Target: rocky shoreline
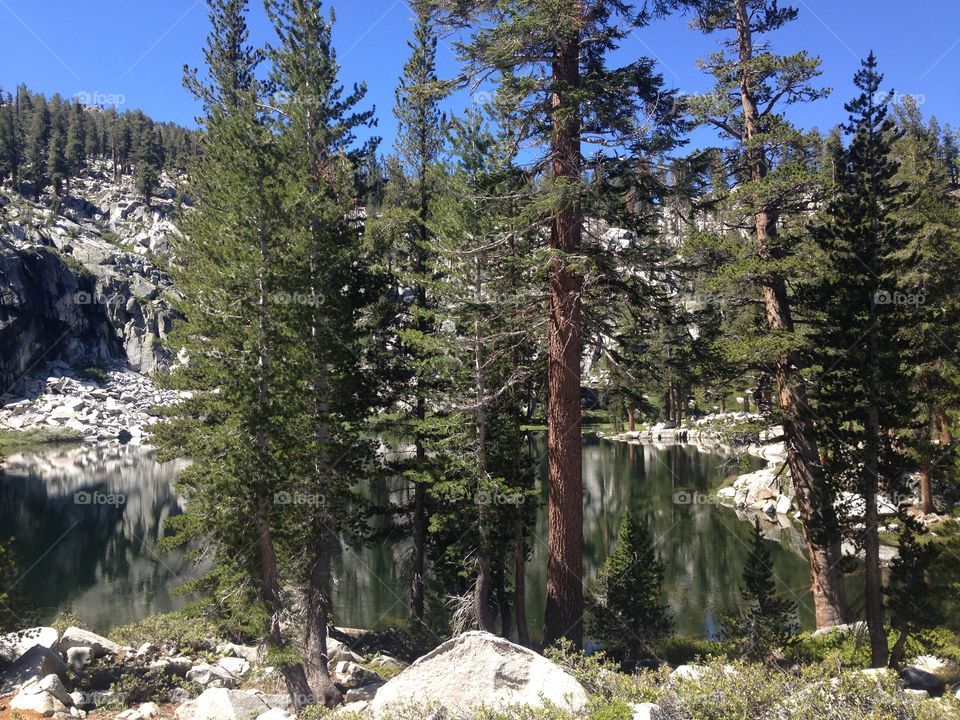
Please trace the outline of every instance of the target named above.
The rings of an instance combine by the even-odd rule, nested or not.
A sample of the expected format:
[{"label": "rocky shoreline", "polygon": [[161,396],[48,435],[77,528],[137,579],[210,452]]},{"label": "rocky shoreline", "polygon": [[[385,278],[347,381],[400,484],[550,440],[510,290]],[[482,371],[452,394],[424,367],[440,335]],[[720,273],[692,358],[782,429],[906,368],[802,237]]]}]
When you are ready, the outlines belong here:
[{"label": "rocky shoreline", "polygon": [[[79,627],[67,627],[62,633],[51,627],[36,627],[0,636],[0,711],[8,708],[26,717],[78,720],[101,717],[116,720],[294,720],[294,703],[261,648],[210,639],[182,648],[168,641],[144,642],[138,647],[125,646]],[[360,655],[362,642],[350,642],[370,633],[331,628],[327,648],[331,677],[345,701],[334,713],[367,718],[395,717],[398,710],[425,718],[468,718],[520,708],[550,710],[550,717],[586,717],[592,706],[591,691],[567,667],[497,635],[471,630],[445,641],[410,664],[383,653]],[[955,673],[957,667],[947,660],[923,655],[896,673],[888,669],[853,671],[863,682],[885,678],[889,692],[901,695],[905,701],[922,701],[945,696],[940,702],[952,703],[960,688],[948,688],[939,675]],[[738,666],[682,664],[659,676],[669,700],[669,687],[715,682],[717,673],[733,681],[746,669]],[[663,707],[653,702],[632,702],[628,706],[634,720],[668,717]],[[838,626],[824,632],[856,633],[856,626]]]},{"label": "rocky shoreline", "polygon": [[119,364],[107,369],[97,369],[95,373],[76,370],[63,361],[53,361],[47,365],[46,371],[36,376],[25,378],[16,384],[13,389],[0,397],[0,429],[23,432],[40,429],[68,433],[85,443],[119,442],[140,445],[147,441],[149,426],[156,419],[151,413],[155,407],[175,404],[185,397],[184,393],[160,388],[147,376]]},{"label": "rocky shoreline", "polygon": [[[782,436],[782,428],[777,426],[767,427],[758,434],[759,442],[751,442],[738,447],[725,444],[717,428],[744,422],[763,422],[763,416],[738,412],[708,415],[697,420],[690,427],[668,427],[660,423],[642,430],[626,432],[607,437],[610,441],[633,443],[677,443],[693,445],[705,451],[724,450],[731,453],[745,453],[766,460],[767,464],[763,468],[736,476],[731,483],[717,490],[714,498],[716,503],[735,509],[742,520],[753,522],[757,519],[785,530],[796,527],[799,518],[794,499]],[[878,498],[878,508],[884,532],[895,532],[900,526],[895,522],[898,508],[894,499],[882,494]],[[946,516],[936,514],[924,515],[919,511],[920,501],[918,497],[906,497],[898,500],[909,505],[911,513],[928,527],[941,522]],[[887,564],[896,557],[896,547],[881,545],[881,562]],[[838,502],[854,507],[864,500],[853,493],[844,493]],[[855,548],[849,543],[844,550],[849,553],[855,552]]]}]

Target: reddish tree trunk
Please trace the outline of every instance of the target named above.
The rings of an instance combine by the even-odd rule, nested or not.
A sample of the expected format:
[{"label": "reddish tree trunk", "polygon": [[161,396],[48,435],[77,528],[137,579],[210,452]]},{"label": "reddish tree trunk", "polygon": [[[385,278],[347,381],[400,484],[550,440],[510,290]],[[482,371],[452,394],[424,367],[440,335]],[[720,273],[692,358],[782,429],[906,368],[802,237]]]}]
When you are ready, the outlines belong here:
[{"label": "reddish tree trunk", "polygon": [[547,589],[543,643],[547,647],[565,637],[577,648],[582,646],[583,628],[582,548],[583,532],[581,437],[582,276],[571,265],[571,257],[580,249],[582,230],[582,209],[575,188],[580,182],[581,155],[578,112],[569,94],[579,86],[579,34],[557,42],[553,64],[554,95],[553,104],[552,170],[555,184],[568,192],[556,210],[551,229],[551,247],[555,253],[550,268],[550,312],[548,354],[548,376],[549,398],[547,409],[549,485]]},{"label": "reddish tree trunk", "polygon": [[931,480],[928,466],[924,467],[920,473],[920,480],[919,484],[920,488],[921,505],[921,509],[924,514],[929,514],[934,512],[934,508],[932,495]]},{"label": "reddish tree trunk", "polygon": [[[839,564],[842,557],[841,542],[831,494],[827,489],[802,380],[793,372],[799,365],[799,358],[788,354],[774,359],[774,372],[784,423],[785,447],[808,551],[817,627],[846,623],[847,609],[843,577]],[[741,62],[740,91],[748,164],[753,182],[761,181],[768,173],[767,160],[761,149],[754,145],[759,116],[747,67],[754,59],[749,11],[746,0],[736,0],[738,47]],[[768,326],[775,332],[792,333],[794,329],[785,282],[782,276],[770,273],[762,278],[761,285]],[[759,255],[771,258],[777,234],[777,216],[764,209],[755,211],[754,230]],[[749,411],[749,398],[744,394],[744,409]]]}]

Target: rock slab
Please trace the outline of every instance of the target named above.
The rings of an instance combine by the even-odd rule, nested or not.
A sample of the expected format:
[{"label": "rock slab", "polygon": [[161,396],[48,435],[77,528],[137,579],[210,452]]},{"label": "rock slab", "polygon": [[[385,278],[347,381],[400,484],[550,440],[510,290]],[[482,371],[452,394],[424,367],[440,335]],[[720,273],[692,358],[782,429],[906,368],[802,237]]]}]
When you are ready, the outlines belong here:
[{"label": "rock slab", "polygon": [[500,709],[512,706],[542,707],[545,700],[569,712],[578,712],[586,706],[587,694],[582,685],[562,668],[533,651],[486,632],[471,631],[449,640],[415,662],[408,668],[381,687],[369,707],[373,715],[384,715],[393,706],[415,703],[421,705],[440,703],[452,714],[457,715],[481,707]]},{"label": "rock slab", "polygon": [[277,696],[260,694],[251,692],[221,688],[207,689],[194,700],[187,701],[178,707],[175,713],[176,720],[254,720],[272,709],[286,710],[286,702],[280,703]]}]

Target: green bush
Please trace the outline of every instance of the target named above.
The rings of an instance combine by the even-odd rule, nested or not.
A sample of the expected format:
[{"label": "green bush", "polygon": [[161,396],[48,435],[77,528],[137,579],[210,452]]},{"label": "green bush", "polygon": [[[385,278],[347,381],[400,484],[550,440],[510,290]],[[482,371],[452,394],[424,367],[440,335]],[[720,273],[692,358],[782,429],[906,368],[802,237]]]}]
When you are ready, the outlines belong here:
[{"label": "green bush", "polygon": [[190,608],[183,610],[149,616],[134,623],[114,629],[109,638],[122,645],[137,647],[146,642],[157,644],[165,642],[176,644],[181,650],[190,650],[199,651],[207,648],[209,639],[216,637],[217,633],[215,625],[198,611]]},{"label": "green bush", "polygon": [[50,625],[62,635],[68,627],[77,627],[83,629],[88,629],[80,617],[70,608],[60,610]]},{"label": "green bush", "polygon": [[122,700],[123,704],[127,706],[152,700],[166,702],[173,700],[181,692],[193,696],[200,694],[203,689],[196,683],[184,679],[173,674],[164,668],[152,668],[145,671],[126,674],[111,685],[110,692],[116,693]]},{"label": "green bush", "polygon": [[602,701],[592,703],[589,712],[589,720],[632,720],[633,716],[633,709],[630,704],[620,700]]},{"label": "green bush", "polygon": [[544,652],[548,658],[565,669],[579,681],[590,694],[604,701],[647,702],[656,697],[656,692],[653,687],[657,673],[646,673],[638,675],[628,675],[621,672],[619,663],[610,660],[602,652],[587,656],[574,650],[568,642],[562,641],[558,646],[549,648]]},{"label": "green bush", "polygon": [[728,659],[733,658],[729,644],[717,641],[679,636],[671,636],[657,645],[657,654],[663,660],[673,666],[712,659]]},{"label": "green bush", "polygon": [[104,383],[108,380],[108,375],[105,368],[98,366],[90,366],[88,367],[81,368],[76,371],[80,378],[95,381],[99,383]]}]

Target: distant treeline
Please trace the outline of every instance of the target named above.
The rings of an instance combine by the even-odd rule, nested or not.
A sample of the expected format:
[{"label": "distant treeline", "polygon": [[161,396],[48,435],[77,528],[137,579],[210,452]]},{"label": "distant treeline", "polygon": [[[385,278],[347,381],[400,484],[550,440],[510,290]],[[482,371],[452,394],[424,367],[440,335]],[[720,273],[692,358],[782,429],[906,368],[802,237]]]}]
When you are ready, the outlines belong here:
[{"label": "distant treeline", "polygon": [[124,174],[134,174],[138,190],[148,201],[158,185],[160,171],[175,172],[186,170],[188,158],[198,151],[199,133],[169,122],[155,122],[140,110],[120,111],[95,105],[82,105],[77,97],[70,101],[57,94],[48,99],[41,93],[33,93],[22,85],[13,93],[0,93],[0,182],[10,181],[17,190],[36,199],[49,188],[56,196],[69,189],[70,181],[83,173],[92,161],[109,161],[117,181]]}]

